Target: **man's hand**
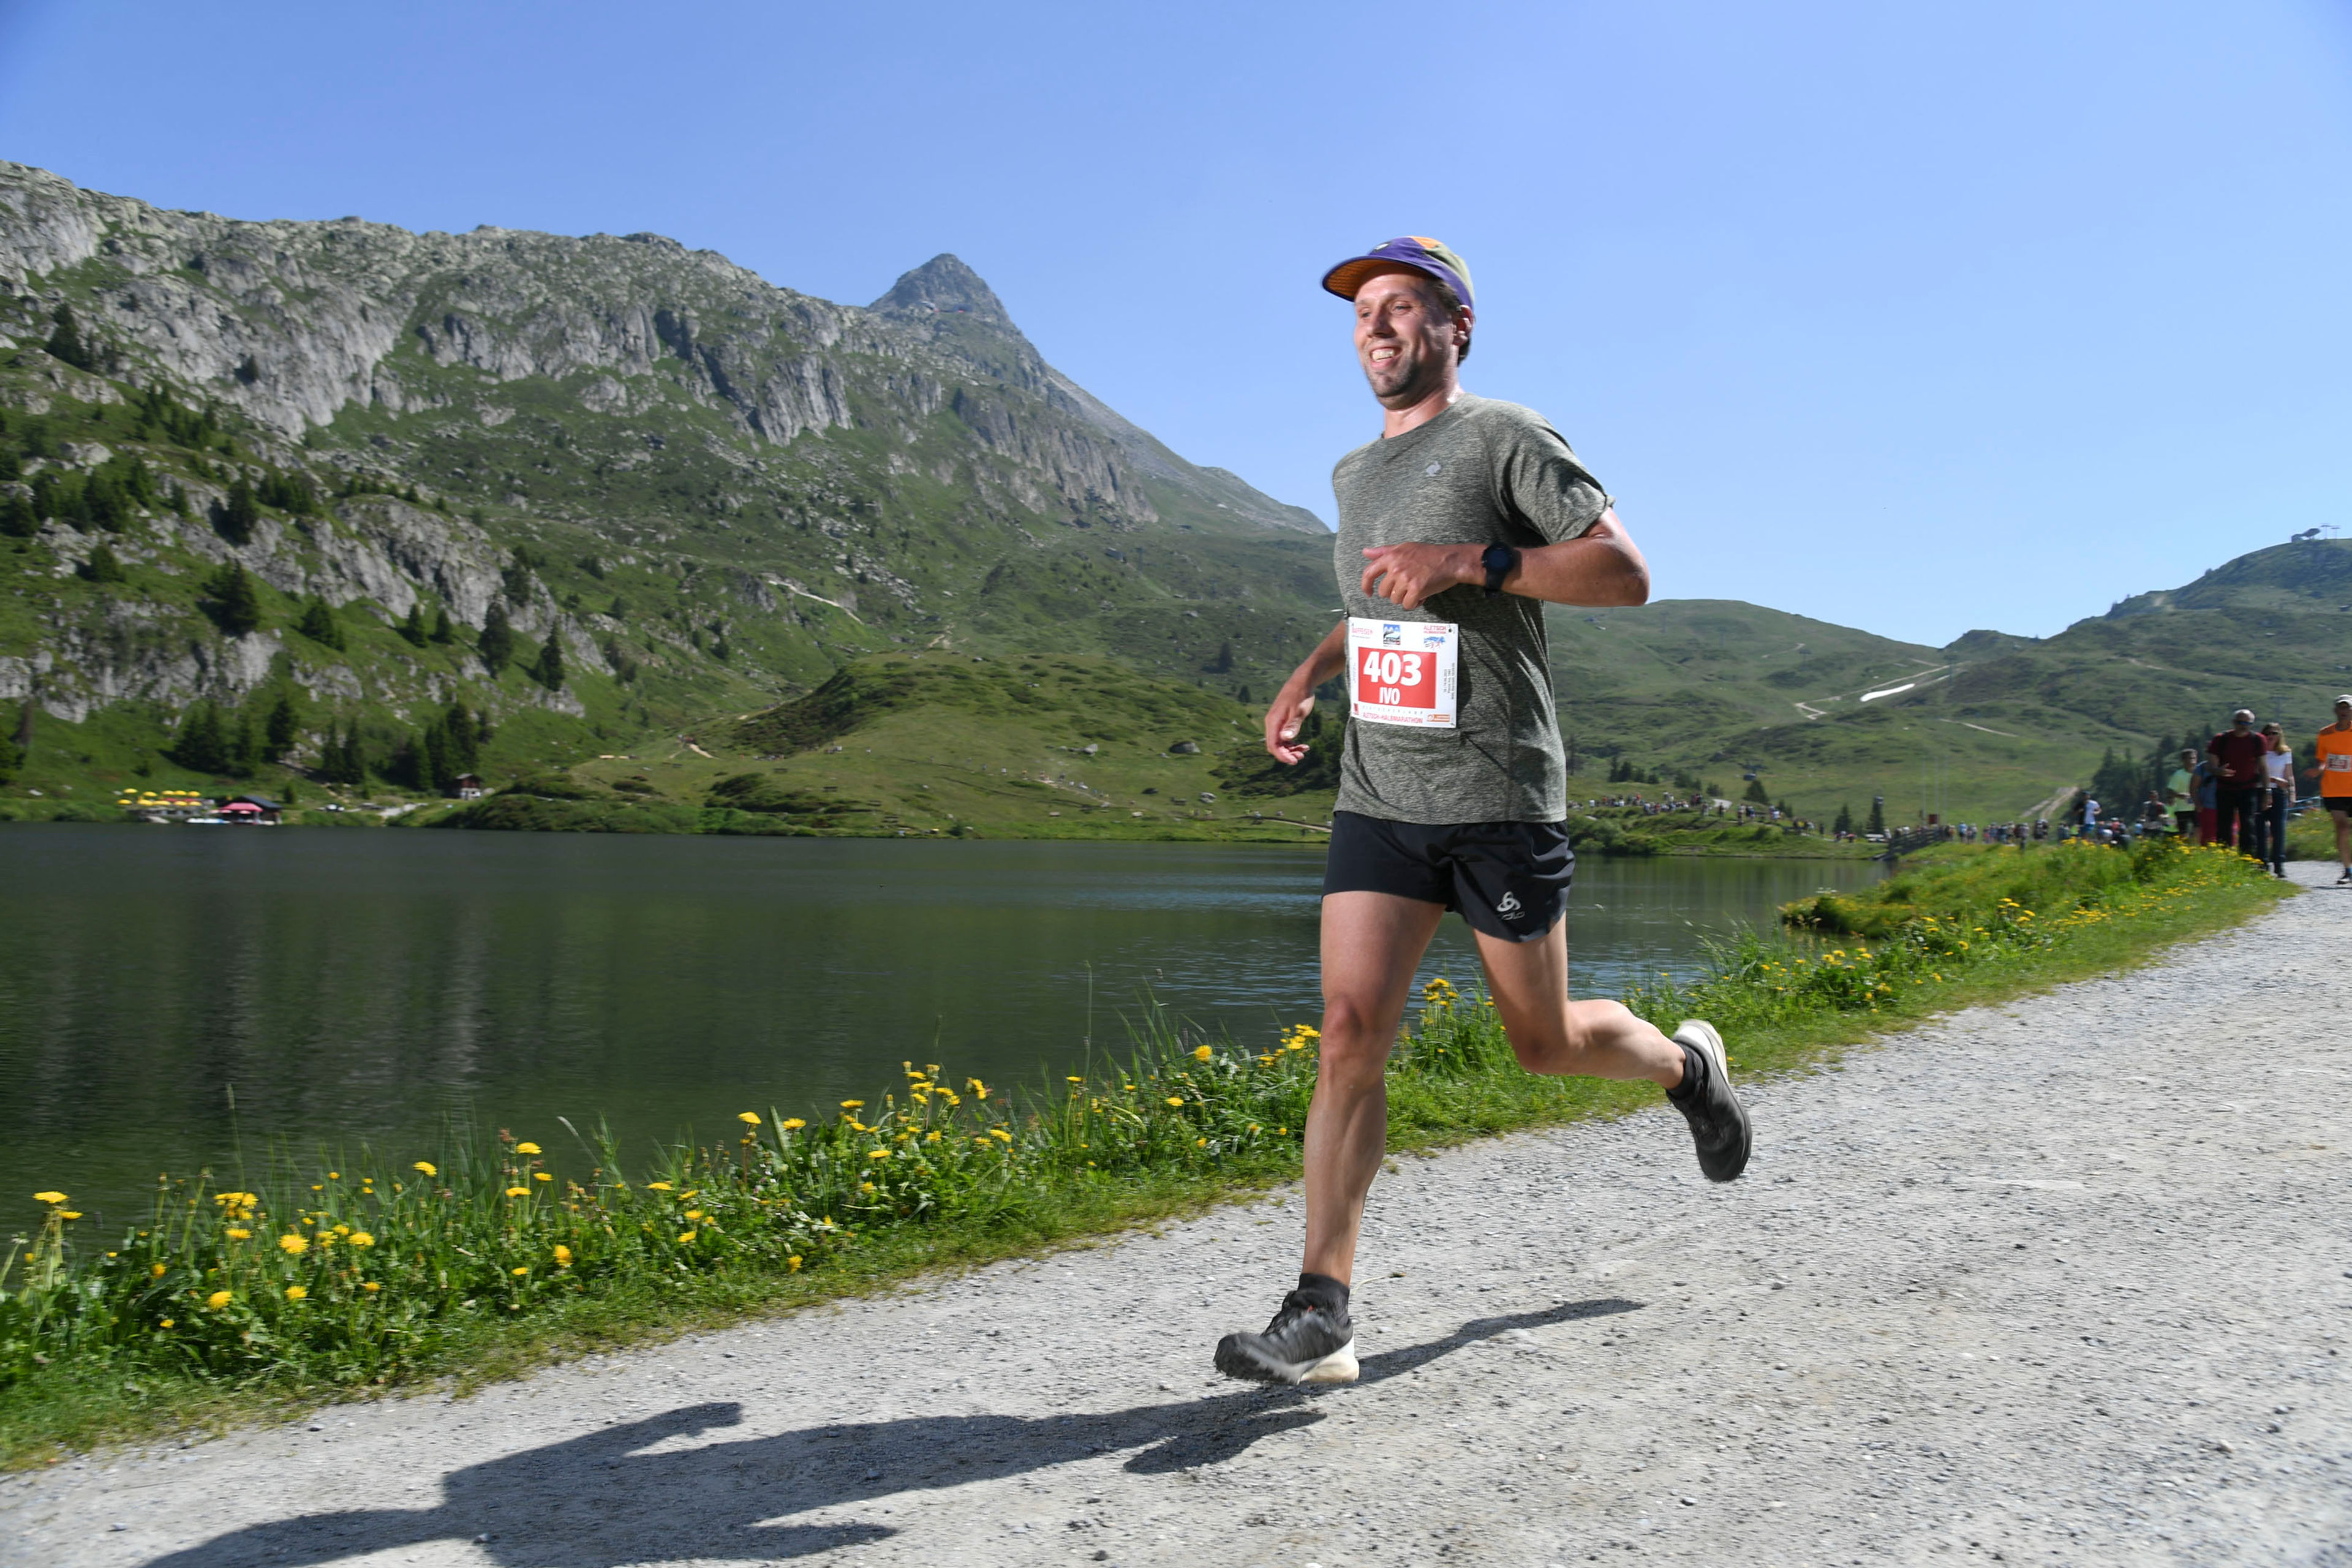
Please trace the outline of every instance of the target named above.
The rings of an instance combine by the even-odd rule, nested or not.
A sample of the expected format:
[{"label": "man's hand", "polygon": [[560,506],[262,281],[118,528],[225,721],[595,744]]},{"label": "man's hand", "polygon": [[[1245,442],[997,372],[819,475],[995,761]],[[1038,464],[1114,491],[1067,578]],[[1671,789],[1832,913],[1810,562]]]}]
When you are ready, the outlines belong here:
[{"label": "man's hand", "polygon": [[1313,711],[1316,700],[1310,689],[1298,689],[1287,684],[1277,693],[1265,718],[1265,740],[1267,752],[1285,765],[1297,765],[1310,750],[1296,739],[1307,717]]},{"label": "man's hand", "polygon": [[1473,545],[1437,545],[1412,542],[1362,550],[1366,562],[1360,589],[1368,596],[1381,596],[1408,611],[1416,608],[1435,595],[1454,586],[1486,581],[1482,548]]}]

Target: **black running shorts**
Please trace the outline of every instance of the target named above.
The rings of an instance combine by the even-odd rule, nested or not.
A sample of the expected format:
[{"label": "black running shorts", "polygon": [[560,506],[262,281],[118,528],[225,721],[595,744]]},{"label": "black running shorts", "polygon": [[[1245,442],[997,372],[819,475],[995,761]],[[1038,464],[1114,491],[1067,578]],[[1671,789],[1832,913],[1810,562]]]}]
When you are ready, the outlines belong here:
[{"label": "black running shorts", "polygon": [[2352,795],[2333,795],[2324,797],[2326,808],[2332,814],[2352,816]]},{"label": "black running shorts", "polygon": [[1452,825],[1427,825],[1391,821],[1343,811],[1336,813],[1322,892],[1375,891],[1431,903],[1459,912],[1475,930],[1500,939],[1522,942],[1546,935],[1563,915],[1575,866],[1568,833],[1563,824],[1500,822]]}]

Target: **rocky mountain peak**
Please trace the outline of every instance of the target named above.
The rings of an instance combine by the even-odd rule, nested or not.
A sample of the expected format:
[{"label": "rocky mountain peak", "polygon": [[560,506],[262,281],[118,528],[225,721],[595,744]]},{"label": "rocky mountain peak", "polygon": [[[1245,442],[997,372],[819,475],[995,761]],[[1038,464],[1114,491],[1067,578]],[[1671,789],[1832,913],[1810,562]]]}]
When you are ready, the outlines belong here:
[{"label": "rocky mountain peak", "polygon": [[997,296],[978,274],[953,254],[943,253],[901,276],[890,290],[868,307],[877,312],[897,315],[960,314],[1004,329],[1013,328],[1011,317]]}]

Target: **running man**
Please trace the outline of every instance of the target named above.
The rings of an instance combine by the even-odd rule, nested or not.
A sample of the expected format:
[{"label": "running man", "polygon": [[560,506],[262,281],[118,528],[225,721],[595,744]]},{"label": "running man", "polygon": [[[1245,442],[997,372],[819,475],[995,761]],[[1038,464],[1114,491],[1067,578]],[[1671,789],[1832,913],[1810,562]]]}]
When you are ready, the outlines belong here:
[{"label": "running man", "polygon": [[2344,694],[2334,700],[2335,722],[2318,731],[2312,752],[2314,765],[2305,772],[2320,779],[2322,801],[2333,819],[2340,872],[2336,886],[2352,886],[2352,694]]},{"label": "running man", "polygon": [[1343,457],[1333,472],[1339,522],[1334,554],[1347,616],[1280,689],[1265,719],[1265,748],[1286,765],[1306,755],[1297,738],[1321,682],[1344,675],[1351,701],[1320,915],[1324,1012],[1318,1079],[1304,1134],[1307,1217],[1302,1274],[1265,1332],[1228,1334],[1215,1349],[1220,1372],[1256,1381],[1339,1383],[1356,1378],[1349,1294],[1363,1207],[1386,1145],[1385,1072],[1417,963],[1447,910],[1472,926],[1494,1003],[1519,1064],[1531,1072],[1655,1081],[1691,1124],[1703,1173],[1717,1182],[1738,1178],[1748,1160],[1749,1130],[1715,1029],[1687,1021],[1670,1038],[1613,1000],[1570,1001],[1563,911],[1574,864],[1566,830],[1565,765],[1549,675],[1543,603],[1628,606],[1647,601],[1648,569],[1601,487],[1559,435],[1531,410],[1464,393],[1457,372],[1471,345],[1475,311],[1467,266],[1439,242],[1419,237],[1391,240],[1329,269],[1322,287],[1353,304],[1355,353],[1384,415],[1381,437]]}]

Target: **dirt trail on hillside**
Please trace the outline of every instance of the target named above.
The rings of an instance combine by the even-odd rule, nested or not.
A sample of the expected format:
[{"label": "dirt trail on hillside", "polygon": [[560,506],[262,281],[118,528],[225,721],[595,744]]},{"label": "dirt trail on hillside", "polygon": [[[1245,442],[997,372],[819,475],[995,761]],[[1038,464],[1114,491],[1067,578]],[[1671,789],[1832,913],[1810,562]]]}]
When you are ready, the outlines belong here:
[{"label": "dirt trail on hillside", "polygon": [[489,1564],[547,1568],[819,1561],[881,1564],[1409,1564],[1964,1563],[2352,1564],[2352,1165],[2351,894],[2319,889],[2157,968],[1950,1019],[1759,1094],[1756,1162],[1731,1188],[1704,1184],[1671,1112],[1495,1141],[1402,1166],[1376,1187],[1357,1300],[1364,1382],[1319,1393],[1236,1387],[1208,1373],[1216,1335],[1262,1322],[1296,1266],[1296,1196],[1224,1211],[1152,1237],[547,1373],[463,1400],[397,1399],[183,1448],[88,1461],[0,1485],[0,1554],[39,1565]]}]

